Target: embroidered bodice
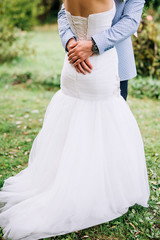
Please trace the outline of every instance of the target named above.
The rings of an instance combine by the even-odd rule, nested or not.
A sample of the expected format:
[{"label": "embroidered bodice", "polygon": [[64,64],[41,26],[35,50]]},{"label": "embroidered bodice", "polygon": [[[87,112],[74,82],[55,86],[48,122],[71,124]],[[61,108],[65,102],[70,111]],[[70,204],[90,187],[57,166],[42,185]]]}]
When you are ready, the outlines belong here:
[{"label": "embroidered bodice", "polygon": [[99,32],[111,27],[112,21],[114,17],[116,10],[115,4],[114,2],[113,8],[107,11],[93,14],[91,14],[87,17],[75,16],[71,15],[71,13],[67,11],[66,12],[67,17],[72,30],[76,36],[78,40],[88,40],[92,37],[91,36]]}]

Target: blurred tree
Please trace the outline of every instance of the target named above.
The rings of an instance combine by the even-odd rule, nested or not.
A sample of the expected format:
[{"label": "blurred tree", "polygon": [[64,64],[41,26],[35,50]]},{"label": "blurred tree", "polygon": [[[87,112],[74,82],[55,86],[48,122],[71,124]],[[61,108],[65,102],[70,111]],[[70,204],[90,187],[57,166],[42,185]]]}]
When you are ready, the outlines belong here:
[{"label": "blurred tree", "polygon": [[41,1],[42,0],[27,1],[29,0],[2,0],[4,1],[0,1],[0,19],[1,23],[2,21],[4,22],[11,27],[11,26],[19,28],[22,30],[30,30],[34,24],[35,25],[37,22],[37,16],[41,14],[43,11],[43,6],[40,5]]},{"label": "blurred tree", "polygon": [[60,0],[41,0],[41,6],[43,6],[44,10],[45,11],[41,14],[40,14],[38,18],[40,19],[40,21],[44,23],[45,22],[52,22],[53,20],[53,19],[57,18],[57,14],[61,5],[62,1]]},{"label": "blurred tree", "polygon": [[140,76],[144,77],[151,76],[156,79],[160,79],[160,44],[158,36],[158,30],[157,26],[153,20],[151,16],[146,16],[141,22],[138,31],[138,36],[136,39],[133,35],[133,44],[135,57],[136,61],[137,71]]},{"label": "blurred tree", "polygon": [[152,7],[156,9],[159,7],[160,3],[160,1],[158,0],[146,0],[146,6],[148,7]]},{"label": "blurred tree", "polygon": [[35,0],[31,2],[27,0],[2,0],[4,1],[0,1],[0,62],[5,62],[30,53],[30,49],[28,47],[27,41],[26,34],[27,33],[22,30],[30,30],[32,27],[37,21],[37,15],[40,14],[40,8],[38,6],[41,1],[42,0]]}]

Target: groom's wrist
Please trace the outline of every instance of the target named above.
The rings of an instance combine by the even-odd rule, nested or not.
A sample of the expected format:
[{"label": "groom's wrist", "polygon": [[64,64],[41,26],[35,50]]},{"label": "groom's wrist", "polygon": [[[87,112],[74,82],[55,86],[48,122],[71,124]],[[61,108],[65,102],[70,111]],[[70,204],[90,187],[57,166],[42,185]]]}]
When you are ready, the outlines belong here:
[{"label": "groom's wrist", "polygon": [[94,54],[99,54],[99,50],[97,45],[93,38],[91,36],[92,46],[92,50]]},{"label": "groom's wrist", "polygon": [[75,39],[77,38],[73,37],[69,39],[66,44],[66,50],[68,53],[70,49],[69,45],[72,43],[70,42],[75,42],[77,40]]}]

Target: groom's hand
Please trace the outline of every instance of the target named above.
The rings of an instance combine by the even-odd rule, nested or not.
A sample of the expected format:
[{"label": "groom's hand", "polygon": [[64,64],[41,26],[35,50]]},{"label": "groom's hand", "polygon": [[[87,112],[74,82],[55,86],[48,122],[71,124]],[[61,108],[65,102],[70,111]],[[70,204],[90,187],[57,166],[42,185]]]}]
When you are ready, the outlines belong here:
[{"label": "groom's hand", "polygon": [[68,51],[69,52],[73,47],[71,46],[75,46],[74,45],[77,41],[76,42],[75,38],[71,38],[68,42],[66,47]]},{"label": "groom's hand", "polygon": [[88,57],[92,56],[93,55],[92,46],[92,41],[88,41],[84,40],[80,41],[76,41],[75,39],[70,39],[70,40],[67,45],[67,48],[69,52],[68,55],[68,59],[71,64],[76,68],[77,72],[81,73],[86,74],[85,70],[86,71],[90,73],[93,67],[88,59]]},{"label": "groom's hand", "polygon": [[92,41],[82,40],[78,41],[76,41],[76,42],[72,44],[72,49],[70,49],[68,55],[68,59],[72,65],[74,62],[74,66],[78,65],[78,64],[87,59],[94,54],[92,50],[92,45],[93,45]]}]

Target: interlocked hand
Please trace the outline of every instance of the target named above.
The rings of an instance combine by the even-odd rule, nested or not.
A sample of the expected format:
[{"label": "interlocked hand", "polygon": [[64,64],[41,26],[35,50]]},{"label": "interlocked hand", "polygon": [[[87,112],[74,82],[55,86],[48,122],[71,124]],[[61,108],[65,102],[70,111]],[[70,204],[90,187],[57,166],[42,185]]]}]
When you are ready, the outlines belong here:
[{"label": "interlocked hand", "polygon": [[79,41],[76,41],[76,40],[72,38],[68,43],[67,45],[68,53],[68,59],[71,64],[76,68],[77,72],[81,73],[86,74],[86,71],[90,73],[93,68],[88,58],[94,54],[92,50],[92,41],[83,40]]}]

